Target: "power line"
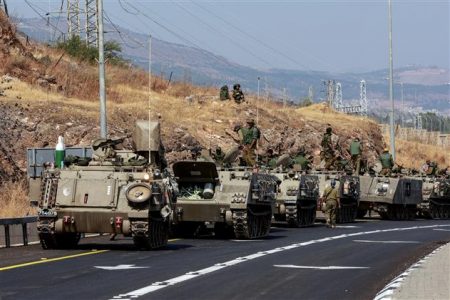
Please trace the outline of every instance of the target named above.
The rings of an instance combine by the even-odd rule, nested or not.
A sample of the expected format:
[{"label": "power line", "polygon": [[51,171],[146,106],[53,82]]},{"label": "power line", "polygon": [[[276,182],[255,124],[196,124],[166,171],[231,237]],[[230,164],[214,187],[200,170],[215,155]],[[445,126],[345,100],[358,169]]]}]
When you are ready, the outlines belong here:
[{"label": "power line", "polygon": [[104,10],[104,15],[107,21],[108,21],[118,34],[123,43],[127,45],[129,48],[134,49],[138,49],[144,47],[145,49],[145,45],[138,41],[128,35],[127,34],[128,39],[135,43],[139,45],[139,47],[129,45],[125,40],[124,36],[123,38],[123,34],[125,35],[126,34],[121,32],[121,31],[111,20],[108,14]]},{"label": "power line", "polygon": [[309,69],[307,66],[294,59],[290,57],[284,53],[268,44],[252,35],[244,31],[237,26],[228,21],[210,10],[204,7],[193,1],[191,1],[191,3],[210,14],[219,19],[223,22],[229,26],[230,26],[242,34],[250,38],[255,41],[259,44],[275,52],[286,59],[304,68]]},{"label": "power line", "polygon": [[[29,2],[28,0],[24,0],[27,5],[40,17],[45,21],[47,22],[47,19],[40,13],[39,12],[36,8],[37,7],[38,8],[45,12],[43,9],[37,6],[36,7]],[[49,26],[51,26],[52,27],[63,35],[65,35],[65,33],[55,26],[50,22],[48,22]]]},{"label": "power line", "polygon": [[[207,23],[200,18],[178,3],[177,3],[173,1],[172,2],[195,19],[207,27],[213,32],[217,33],[229,40],[234,44],[235,44],[235,39],[231,38],[211,25]],[[272,67],[271,63],[266,60],[262,58],[252,51],[241,44],[240,46],[239,44],[239,48],[242,49],[254,57],[267,65],[267,66]]]}]

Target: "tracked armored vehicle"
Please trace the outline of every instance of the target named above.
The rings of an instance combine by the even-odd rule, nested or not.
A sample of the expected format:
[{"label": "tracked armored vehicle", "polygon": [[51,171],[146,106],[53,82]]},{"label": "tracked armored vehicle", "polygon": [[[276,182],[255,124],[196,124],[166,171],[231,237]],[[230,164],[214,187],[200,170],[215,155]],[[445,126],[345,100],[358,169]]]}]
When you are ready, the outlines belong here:
[{"label": "tracked armored vehicle", "polygon": [[408,220],[416,218],[417,206],[422,200],[422,180],[408,177],[396,177],[368,176],[360,176],[361,186],[361,195],[358,215],[364,216],[369,209],[378,212],[382,219],[397,220]]},{"label": "tracked armored vehicle", "polygon": [[174,222],[175,232],[182,230],[197,230],[201,227],[212,227],[217,236],[223,236],[232,233],[237,239],[251,239],[263,237],[269,234],[272,215],[272,208],[275,204],[275,200],[277,189],[277,180],[273,175],[254,173],[250,170],[244,168],[228,169],[218,169],[214,163],[205,161],[178,161],[173,166],[173,172],[179,188],[179,192],[174,214]]},{"label": "tracked armored vehicle", "polygon": [[423,177],[423,183],[422,194],[423,198],[422,202],[418,205],[418,209],[421,215],[427,218],[436,219],[450,219],[450,178],[440,177]]},{"label": "tracked armored vehicle", "polygon": [[[336,219],[337,223],[347,223],[355,221],[360,198],[360,181],[358,176],[354,176],[331,171],[327,172],[321,171],[323,172],[312,172],[312,175],[316,175],[319,179],[319,188],[320,196],[322,196],[325,190],[330,184],[332,179],[335,179],[339,193],[340,206],[337,211],[337,217]],[[323,202],[319,201],[318,209],[324,212],[324,207]]]},{"label": "tracked armored vehicle", "polygon": [[102,139],[94,141],[92,160],[84,159],[82,164],[73,163],[69,166],[61,168],[47,168],[42,172],[38,205],[38,231],[43,249],[76,247],[82,233],[98,233],[121,234],[132,237],[135,244],[138,248],[153,249],[167,245],[174,191],[168,179],[161,174],[160,169],[162,157],[158,123],[150,123],[138,120],[133,137],[135,151],[113,149],[117,141]]},{"label": "tracked armored vehicle", "polygon": [[319,196],[319,179],[317,175],[301,174],[300,172],[290,171],[292,172],[274,173],[281,182],[279,186],[279,190],[276,201],[276,208],[274,211],[274,217],[275,221],[286,221],[290,227],[303,227],[313,225],[316,217],[317,203]]}]

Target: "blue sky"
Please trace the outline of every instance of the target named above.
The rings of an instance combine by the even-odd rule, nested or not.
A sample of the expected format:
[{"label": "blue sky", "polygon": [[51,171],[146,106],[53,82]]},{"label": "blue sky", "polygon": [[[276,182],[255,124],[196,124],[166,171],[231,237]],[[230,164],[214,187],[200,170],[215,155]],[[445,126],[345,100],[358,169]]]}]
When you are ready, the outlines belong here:
[{"label": "blue sky", "polygon": [[[366,71],[388,67],[388,39],[387,0],[333,1],[308,0],[276,1],[197,1],[104,0],[105,10],[114,23],[132,30],[151,34],[160,39],[199,47],[225,57],[234,62],[262,69],[277,68],[320,70],[336,72],[353,71]],[[450,69],[450,0],[423,1],[407,0],[393,0],[394,66],[399,67],[411,65],[437,66]],[[37,17],[36,13],[28,6],[25,0],[8,0],[8,5],[11,14],[18,17]],[[61,0],[27,0],[40,13],[60,11]]]}]

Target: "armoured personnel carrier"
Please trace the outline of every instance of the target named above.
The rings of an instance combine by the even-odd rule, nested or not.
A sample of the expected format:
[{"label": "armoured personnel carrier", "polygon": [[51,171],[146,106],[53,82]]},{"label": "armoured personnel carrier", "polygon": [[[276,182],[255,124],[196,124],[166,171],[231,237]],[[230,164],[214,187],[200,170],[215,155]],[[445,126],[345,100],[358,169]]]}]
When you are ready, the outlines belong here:
[{"label": "armoured personnel carrier", "polygon": [[272,207],[274,206],[277,189],[277,179],[272,175],[255,173],[248,169],[243,168],[227,169],[217,169],[215,163],[204,161],[178,161],[173,166],[173,173],[178,184],[179,192],[174,214],[174,223],[175,229],[197,228],[206,224],[214,228],[216,235],[222,235],[228,232],[232,231],[237,239],[251,239],[263,237],[269,234],[272,215]]},{"label": "armoured personnel carrier", "polygon": [[361,185],[361,195],[358,215],[364,216],[369,209],[377,211],[382,219],[399,220],[407,220],[415,218],[417,210],[417,206],[422,200],[422,180],[410,177],[394,177],[372,176],[365,175],[360,177]]},{"label": "armoured personnel carrier", "polygon": [[299,172],[293,171],[289,172],[273,173],[280,181],[279,190],[276,201],[276,208],[274,211],[274,217],[276,221],[286,221],[290,227],[301,227],[313,225],[316,217],[317,203],[319,195],[319,179],[317,175],[302,174]]},{"label": "armoured personnel carrier", "polygon": [[450,178],[442,176],[443,177],[423,177],[422,202],[418,204],[418,209],[421,215],[428,218],[435,219],[450,219]]},{"label": "armoured personnel carrier", "polygon": [[67,248],[76,246],[82,233],[98,233],[121,234],[132,237],[136,247],[148,249],[158,248],[167,244],[174,191],[169,179],[160,172],[163,160],[162,146],[160,142],[159,123],[143,121],[137,121],[133,139],[135,150],[116,150],[114,146],[120,141],[103,139],[96,140],[92,146],[93,154],[91,159],[86,159],[62,168],[47,168],[42,172],[38,205],[38,232],[43,249],[60,248]]},{"label": "armoured personnel carrier", "polygon": [[[323,171],[319,172],[312,172],[311,175],[316,175],[319,179],[319,192],[321,197],[325,190],[330,184],[332,179],[336,180],[336,185],[339,191],[339,196],[340,206],[337,211],[337,217],[336,219],[337,223],[347,223],[355,221],[360,198],[360,180],[358,176],[354,176],[339,172],[327,171],[329,172]],[[324,212],[324,202],[319,201],[318,209]]]}]

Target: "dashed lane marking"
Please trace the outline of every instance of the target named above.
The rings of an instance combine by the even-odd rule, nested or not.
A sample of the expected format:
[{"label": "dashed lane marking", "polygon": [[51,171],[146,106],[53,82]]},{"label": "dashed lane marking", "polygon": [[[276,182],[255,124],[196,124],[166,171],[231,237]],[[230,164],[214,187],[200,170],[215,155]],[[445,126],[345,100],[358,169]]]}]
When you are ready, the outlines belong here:
[{"label": "dashed lane marking", "polygon": [[350,270],[357,269],[368,269],[369,267],[349,266],[311,266],[291,265],[274,265],[274,267],[283,268],[305,269],[327,270],[341,270],[352,269]]},{"label": "dashed lane marking", "polygon": [[450,229],[445,229],[437,228],[439,229],[434,229],[432,230],[439,231],[445,231],[450,232]]},{"label": "dashed lane marking", "polygon": [[376,240],[353,240],[353,242],[366,243],[374,243],[391,244],[414,244],[421,243],[418,241],[394,241]]},{"label": "dashed lane marking", "polygon": [[218,263],[209,267],[195,271],[188,272],[182,275],[160,282],[154,282],[149,285],[136,290],[131,291],[127,293],[117,295],[110,298],[115,300],[134,299],[147,294],[193,279],[245,262],[273,254],[314,244],[350,237],[366,235],[380,233],[400,231],[404,231],[422,229],[429,229],[446,227],[450,227],[450,223],[445,225],[439,225],[417,226],[401,228],[396,228],[380,230],[368,231],[359,232],[328,237],[320,239],[296,243],[282,247],[278,247],[270,250],[262,251],[221,263]]}]

